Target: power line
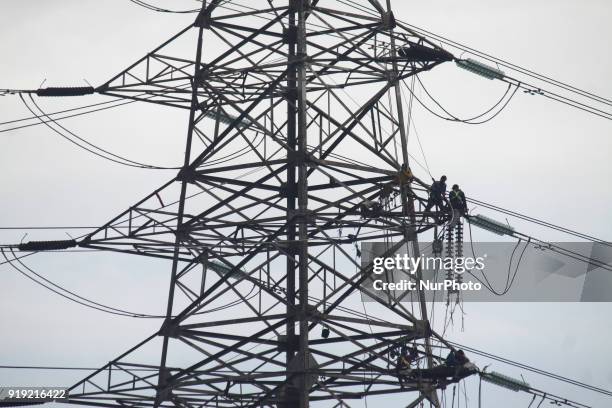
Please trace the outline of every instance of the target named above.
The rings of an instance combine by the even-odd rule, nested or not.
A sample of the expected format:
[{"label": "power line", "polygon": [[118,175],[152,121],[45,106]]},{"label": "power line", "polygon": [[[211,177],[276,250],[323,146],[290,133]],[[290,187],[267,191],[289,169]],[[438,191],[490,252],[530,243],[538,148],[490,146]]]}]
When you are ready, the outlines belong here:
[{"label": "power line", "polygon": [[[131,160],[119,155],[113,153],[89,142],[60,124],[44,112],[35,101],[32,96],[28,94],[30,100],[36,108],[42,114],[37,114],[27,103],[22,94],[18,95],[28,110],[50,129],[65,139],[77,146],[99,157],[125,166],[149,169],[167,170],[170,169],[178,169],[181,167],[163,167],[150,165]],[[53,123],[56,127],[51,126],[49,122]],[[43,119],[44,116],[47,120]],[[77,142],[73,138],[78,140]]]},{"label": "power line", "polygon": [[506,209],[493,204],[487,203],[471,197],[467,197],[466,200],[473,203],[498,212],[508,215],[533,223],[555,230],[584,239],[602,244],[608,246],[612,246],[612,243],[606,241],[602,239],[567,228],[554,224],[511,210]]},{"label": "power line", "polygon": [[[103,312],[116,315],[135,318],[162,319],[167,317],[164,315],[156,315],[137,313],[106,305],[100,303],[84,297],[59,285],[37,273],[31,268],[23,263],[20,258],[16,257],[14,251],[10,249],[13,259],[9,259],[6,254],[4,248],[0,248],[1,253],[11,267],[12,267],[21,274],[44,288],[82,306],[94,309]],[[242,299],[238,299],[220,306],[195,313],[199,315],[212,313],[225,310],[238,305],[242,303]],[[252,294],[256,286],[254,282],[250,291],[244,295],[245,301],[252,298],[258,294]],[[30,273],[28,273],[23,270],[14,263],[16,261]],[[31,276],[31,272],[35,277]]]},{"label": "power line", "polygon": [[[525,252],[530,242],[529,238],[522,250],[513,274],[510,280],[512,263],[517,248],[522,241],[523,240],[519,239],[511,254],[508,266],[508,270],[506,282],[503,291],[496,291],[492,284],[482,269],[481,273],[484,279],[484,282],[471,271],[466,271],[485,287],[490,292],[497,296],[502,296],[508,293],[512,286],[518,273],[519,267]],[[476,258],[473,242],[473,238],[471,224],[468,219],[468,224],[470,239],[470,244],[473,257]]]},{"label": "power line", "polygon": [[[436,40],[451,47],[470,53],[486,60],[505,67],[528,77],[559,88],[587,99],[608,106],[612,106],[612,100],[605,98],[571,85],[551,78],[547,76],[522,67],[460,43],[411,24],[399,19],[395,19],[399,26],[418,35]],[[543,92],[541,87],[527,84],[525,82],[506,76],[503,81],[521,88],[530,93],[537,93],[548,98],[606,119],[612,120],[612,113],[608,112],[549,91]],[[379,16],[379,13],[371,9],[363,8],[361,9],[373,16]],[[350,0],[344,0],[356,7],[360,5]]]},{"label": "power line", "polygon": [[[514,211],[500,207],[496,205],[485,202],[469,196],[466,197],[466,201],[470,202],[489,209],[498,212],[532,223],[570,235],[607,246],[612,246],[612,243],[596,237],[586,234],[564,227]],[[423,188],[413,187],[413,190],[420,191],[428,191],[428,188]]]},{"label": "power line", "polygon": [[612,112],[608,112],[594,107],[592,106],[575,100],[550,91],[544,90],[538,87],[529,84],[523,81],[519,81],[513,78],[505,76],[502,81],[516,86],[522,89],[527,93],[532,94],[537,94],[547,98],[564,104],[609,120],[612,120]]},{"label": "power line", "polygon": [[[426,94],[442,111],[449,116],[445,117],[436,113],[430,108],[426,106],[420,99],[416,98],[419,103],[427,110],[439,118],[449,121],[461,122],[464,123],[477,125],[487,123],[495,118],[504,110],[515,95],[520,86],[515,86],[514,91],[510,94],[513,84],[509,84],[501,98],[493,105],[485,111],[479,114],[469,118],[462,119],[451,113],[438,102],[429,92],[417,74],[416,76],[417,80]],[[475,119],[479,119],[493,111],[496,107],[500,108],[488,118],[478,121]],[[414,93],[411,90],[411,92],[414,97]],[[509,94],[510,96],[506,99]]]},{"label": "power line", "polygon": [[[94,229],[99,228],[99,224],[98,226],[22,226],[4,227],[0,227],[0,230],[59,230],[63,230],[68,229],[72,230],[77,229]],[[130,228],[127,226],[119,226],[116,228]],[[140,226],[134,226],[134,228],[138,228]]]},{"label": "power line", "polygon": [[[88,367],[66,366],[42,366],[20,365],[0,365],[0,369],[9,369],[32,370],[53,370],[76,371],[95,371],[99,369],[98,367]],[[158,371],[158,369],[150,368],[136,368],[130,367],[129,370],[136,372],[140,371],[143,372]],[[115,367],[110,367],[105,370],[120,371],[125,372],[125,368]]]},{"label": "power line", "polygon": [[[137,313],[105,305],[79,295],[45,278],[28,267],[19,259],[15,255],[12,249],[10,251],[14,259],[9,259],[6,254],[4,249],[0,248],[2,255],[9,264],[12,267],[21,274],[44,288],[66,299],[86,307],[107,313],[122,316],[144,318],[165,318],[165,316],[159,315],[152,315]],[[24,271],[14,263],[16,261],[24,268],[30,272],[28,273]],[[37,279],[29,274],[30,273],[37,277]]]},{"label": "power line", "polygon": [[[137,102],[136,100],[130,100],[126,101],[121,98],[111,99],[111,100],[63,110],[47,113],[48,116],[53,116],[65,113],[72,112],[84,109],[89,108],[116,103],[117,104],[111,106],[70,115],[59,118],[55,118],[55,120],[60,120],[99,111]],[[18,119],[2,122],[0,122],[0,126],[39,119],[37,115],[25,118]],[[9,131],[28,127],[41,125],[43,123],[38,122],[30,124],[10,128],[0,130],[0,133],[7,132]]]},{"label": "power line", "polygon": [[195,9],[183,10],[174,10],[162,8],[145,2],[141,0],[128,0],[133,3],[142,7],[156,12],[167,13],[178,14],[182,14],[195,13],[200,11],[200,8]]},{"label": "power line", "polygon": [[440,35],[398,19],[397,21],[406,26],[423,35],[427,35],[443,43],[464,51],[472,53],[482,58],[533,78],[541,80],[545,82],[575,93],[601,103],[612,106],[612,100],[602,97],[590,92],[581,89],[563,82],[535,72],[486,53],[475,49],[444,37]]},{"label": "power line", "polygon": [[612,391],[597,387],[547,371],[502,357],[471,347],[447,340],[447,342],[455,347],[468,351],[471,353],[477,354],[491,359],[523,369],[560,381],[595,392],[612,397]]}]

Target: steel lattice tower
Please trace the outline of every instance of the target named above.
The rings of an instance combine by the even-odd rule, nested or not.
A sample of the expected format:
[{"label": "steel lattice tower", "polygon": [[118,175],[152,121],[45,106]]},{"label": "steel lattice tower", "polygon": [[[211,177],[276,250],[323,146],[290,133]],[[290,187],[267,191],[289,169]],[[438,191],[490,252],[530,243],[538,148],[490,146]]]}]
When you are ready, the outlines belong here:
[{"label": "steel lattice tower", "polygon": [[421,183],[410,172],[406,125],[400,81],[452,59],[451,55],[395,21],[388,2],[383,7],[375,0],[363,1],[360,8],[349,9],[341,2],[329,0],[281,0],[252,2],[252,10],[221,0],[206,1],[193,24],[96,89],[97,93],[184,109],[189,116],[184,163],[177,176],[78,243],[82,247],[169,259],[172,264],[166,318],[159,331],[71,388],[70,403],[103,406],[260,407],[350,406],[349,400],[394,393],[410,392],[413,407],[426,398],[438,407],[436,389],[447,385],[442,381],[425,380],[399,384],[390,353],[399,344],[413,344],[423,367],[436,364],[431,342],[444,346],[443,339],[429,328],[424,298],[416,299],[414,312],[398,301],[374,296],[367,313],[359,313],[361,284],[372,272],[372,264],[360,264],[353,248],[362,241],[387,240],[389,256],[402,247],[419,254],[417,236],[434,225],[417,221],[415,208],[427,198],[411,186]]}]

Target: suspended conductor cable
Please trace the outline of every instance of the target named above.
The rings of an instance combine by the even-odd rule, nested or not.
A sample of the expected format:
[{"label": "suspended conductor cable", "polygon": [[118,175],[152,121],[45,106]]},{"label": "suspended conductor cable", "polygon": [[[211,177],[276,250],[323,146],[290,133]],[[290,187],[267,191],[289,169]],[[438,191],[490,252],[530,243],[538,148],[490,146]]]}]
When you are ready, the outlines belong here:
[{"label": "suspended conductor cable", "polygon": [[[101,106],[105,104],[110,106],[104,106],[100,108],[71,114],[56,118],[53,120],[61,120],[74,117],[109,109],[137,102],[136,100],[131,100],[125,101],[121,98],[118,98],[107,101],[59,111],[51,113],[47,113],[48,116],[53,116],[65,113],[77,111],[88,108]],[[39,117],[37,116],[33,116],[31,117],[18,119],[4,122],[0,122],[0,126],[5,125],[34,120],[36,119],[36,122],[23,125],[18,125],[13,127],[0,130],[1,133],[33,126],[38,126],[45,123],[38,121]],[[116,104],[110,105],[112,103]],[[120,102],[122,103],[115,103]]]},{"label": "suspended conductor cable", "polygon": [[519,368],[560,381],[579,387],[608,396],[612,396],[612,390],[607,390],[556,374],[521,363],[502,357],[477,349],[457,343],[453,341],[447,340],[447,342],[453,346],[490,359]]},{"label": "suspended conductor cable", "polygon": [[406,26],[414,30],[421,35],[429,36],[443,43],[453,47],[473,54],[494,63],[505,67],[530,77],[550,84],[600,103],[612,106],[612,100],[602,97],[590,92],[581,89],[563,82],[535,72],[491,55],[462,44],[406,22],[398,19],[397,21]]},{"label": "suspended conductor cable", "polygon": [[143,7],[152,11],[164,13],[181,14],[195,13],[200,11],[200,8],[195,9],[183,10],[174,10],[162,8],[145,2],[141,0],[128,0],[139,6]]},{"label": "suspended conductor cable", "polygon": [[[501,98],[493,105],[488,109],[482,113],[473,117],[465,119],[459,119],[456,115],[452,114],[446,109],[432,96],[423,83],[420,78],[418,74],[415,76],[418,82],[423,90],[430,99],[445,113],[450,116],[453,120],[468,123],[481,118],[486,115],[492,111],[501,104],[509,93],[512,87],[512,84],[509,84]],[[490,118],[485,121],[491,120],[501,112],[509,102],[512,98],[518,89],[518,84],[517,87],[512,94],[509,99],[505,102],[500,111],[496,113]],[[484,122],[478,122],[474,124],[486,123]]]},{"label": "suspended conductor cable", "polygon": [[[30,100],[41,113],[41,115],[37,114],[29,105],[24,98],[22,94],[18,95],[26,107],[38,120],[59,135],[77,146],[99,157],[125,166],[148,169],[158,169],[163,170],[176,169],[180,169],[180,167],[162,167],[145,164],[131,160],[108,151],[87,141],[69,130],[60,124],[44,112],[36,103],[32,96],[29,95]],[[81,144],[59,130],[49,124],[50,122],[81,142]],[[92,149],[96,149],[112,157],[108,157]],[[44,116],[47,120],[43,119]]]},{"label": "suspended conductor cable", "polygon": [[[59,285],[39,274],[21,261],[21,257],[17,257],[12,248],[10,250],[13,259],[9,259],[6,254],[4,248],[0,248],[2,255],[10,266],[24,276],[46,289],[66,299],[86,307],[111,314],[135,318],[166,318],[166,315],[155,315],[133,312],[105,305],[84,297]],[[197,312],[198,315],[211,313],[225,310],[243,303],[242,299],[238,299],[223,305],[210,309]],[[254,283],[248,293],[244,296],[246,301],[252,299],[256,294],[252,294],[256,286]],[[22,267],[16,266],[16,260]],[[28,271],[28,273],[21,269],[21,267]],[[37,277],[37,279],[29,274],[30,273]]]},{"label": "suspended conductor cable", "polygon": [[[477,280],[488,290],[496,296],[502,296],[508,293],[511,288],[512,287],[516,277],[525,252],[530,243],[531,239],[530,237],[525,244],[520,255],[515,269],[513,275],[511,272],[511,268],[515,253],[522,240],[518,240],[516,245],[513,250],[509,261],[506,282],[503,290],[500,292],[496,290],[488,279],[485,273],[481,269],[481,272],[485,282],[480,279],[472,272],[468,271],[469,274]],[[476,258],[473,242],[471,224],[468,219],[468,227],[470,235],[470,243],[472,255]],[[511,274],[513,278],[510,278]]]},{"label": "suspended conductor cable", "polygon": [[[35,272],[23,264],[15,255],[11,248],[12,255],[16,258],[12,260],[7,257],[4,249],[0,248],[1,255],[7,260],[8,264],[21,274],[44,288],[53,292],[71,301],[86,307],[107,313],[122,316],[147,318],[154,317],[166,317],[164,316],[153,316],[130,312],[125,310],[119,309],[104,305],[78,295],[48,280]],[[29,275],[13,263],[15,259],[29,271],[39,278],[48,283],[46,284]],[[73,297],[61,292],[65,292],[75,297]]]},{"label": "suspended conductor cable", "polygon": [[[474,125],[478,125],[486,123],[494,119],[504,110],[515,95],[520,86],[515,86],[514,91],[508,96],[513,85],[509,83],[508,87],[502,97],[491,107],[484,112],[468,119],[461,119],[448,112],[436,99],[432,97],[421,82],[421,86],[430,99],[432,99],[436,105],[442,109],[448,116],[444,116],[436,112],[426,104],[402,81],[408,90],[421,106],[434,116],[447,121],[457,122]],[[475,119],[479,119],[492,111],[499,106],[497,111],[487,118],[476,122]]]}]

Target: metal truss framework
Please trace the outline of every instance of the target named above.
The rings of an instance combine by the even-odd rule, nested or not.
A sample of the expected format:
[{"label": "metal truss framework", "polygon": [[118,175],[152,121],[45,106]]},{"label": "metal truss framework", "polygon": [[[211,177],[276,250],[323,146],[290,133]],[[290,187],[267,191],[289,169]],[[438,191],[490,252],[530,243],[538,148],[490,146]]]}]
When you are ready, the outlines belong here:
[{"label": "metal truss framework", "polygon": [[[235,1],[214,0],[204,4],[194,23],[100,87],[97,93],[185,109],[189,115],[184,164],[177,176],[78,243],[82,247],[169,259],[172,265],[166,318],[159,331],[71,388],[69,403],[99,406],[266,407],[350,406],[350,400],[395,393],[412,393],[414,406],[425,399],[438,406],[436,389],[446,386],[447,380],[412,380],[399,384],[390,352],[400,344],[412,344],[423,368],[438,363],[431,346],[448,347],[429,325],[423,297],[415,299],[412,309],[389,294],[386,299],[371,293],[370,313],[356,312],[362,282],[372,274],[372,264],[361,266],[353,249],[362,241],[386,240],[389,256],[402,247],[419,254],[417,235],[434,227],[424,218],[418,222],[415,208],[427,199],[411,187],[421,182],[411,174],[400,81],[453,58],[450,54],[395,22],[388,3],[385,8],[375,0],[363,2],[361,8],[347,9],[341,1],[263,0],[245,5]],[[192,51],[195,42],[195,59],[179,56]],[[151,355],[162,358],[151,364]]]}]

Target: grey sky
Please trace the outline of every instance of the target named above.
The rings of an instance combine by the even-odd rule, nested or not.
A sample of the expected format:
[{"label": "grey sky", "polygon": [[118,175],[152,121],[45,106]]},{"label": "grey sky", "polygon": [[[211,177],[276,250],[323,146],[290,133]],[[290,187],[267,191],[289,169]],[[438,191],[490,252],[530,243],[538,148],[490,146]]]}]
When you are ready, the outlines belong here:
[{"label": "grey sky", "polygon": [[[611,173],[612,131],[611,122],[521,91],[496,120],[479,127],[440,121],[416,105],[413,116],[433,175],[448,174],[450,183],[459,183],[467,195],[611,241],[612,190],[608,186]],[[84,85],[83,78],[97,86],[188,24],[193,15],[165,15],[145,10],[125,0],[94,1],[90,0],[34,1],[4,0],[0,1],[0,88],[37,88],[45,78],[49,86]],[[395,0],[396,17],[504,59],[606,97],[612,96],[610,40],[612,36],[612,4],[604,0],[520,1],[507,2],[478,0],[421,2]],[[93,157],[63,140],[42,126],[0,134],[1,226],[56,225],[100,225],[171,177],[173,172],[130,169]],[[466,304],[465,331],[458,321],[448,335],[459,342],[598,386],[612,390],[609,344],[611,304]],[[4,264],[0,268],[0,364],[100,366],[158,328],[158,322],[109,316],[82,308],[36,286]],[[101,254],[49,254],[30,257],[27,265],[76,291],[105,303],[150,313],[161,313],[167,292],[168,268],[164,262]],[[131,105],[65,122],[91,141],[136,160],[163,165],[176,165],[181,162],[186,124],[186,114],[152,106]],[[484,111],[503,93],[505,85],[470,75],[448,63],[421,78],[443,105],[461,117]],[[0,370],[0,384],[72,384],[86,373]],[[523,372],[532,386],[598,407],[611,406],[612,399]],[[497,407],[527,406],[529,397],[485,386],[484,402]],[[30,116],[16,96],[0,96],[0,122]],[[516,222],[516,228],[548,240],[567,240],[556,232]],[[100,100],[94,97],[86,100],[43,100],[42,105],[49,111]],[[19,242],[23,231],[1,231],[0,243]],[[47,233],[32,231],[27,239],[65,239],[62,232]],[[474,406],[477,383],[472,379],[467,382],[469,406]],[[517,377],[522,372],[495,363],[494,369]],[[415,137],[411,135],[410,150],[421,161]],[[176,8],[190,8],[197,2],[178,0]],[[494,240],[487,233],[476,232],[475,239]],[[113,283],[120,279],[126,284],[118,288]],[[402,406],[395,396],[391,406]],[[480,366],[489,363],[474,357]],[[424,179],[427,174],[415,167]]]}]

